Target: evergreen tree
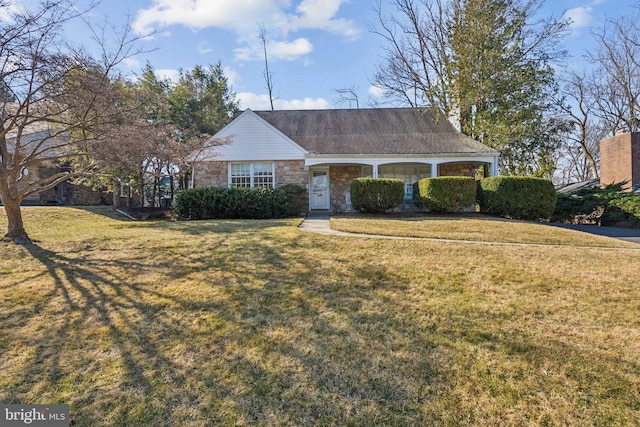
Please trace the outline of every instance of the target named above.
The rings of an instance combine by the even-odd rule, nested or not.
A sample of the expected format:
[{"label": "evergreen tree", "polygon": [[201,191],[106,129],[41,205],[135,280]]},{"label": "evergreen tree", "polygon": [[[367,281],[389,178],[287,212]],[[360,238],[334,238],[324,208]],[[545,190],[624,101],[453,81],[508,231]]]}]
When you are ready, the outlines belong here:
[{"label": "evergreen tree", "polygon": [[387,89],[388,94],[401,94],[405,101],[407,92],[413,92],[414,106],[426,106],[437,109],[458,122],[462,132],[500,151],[502,173],[544,176],[550,176],[554,169],[553,154],[566,125],[556,117],[554,98],[558,90],[551,63],[566,54],[558,48],[558,43],[568,25],[567,21],[551,18],[533,21],[542,0],[519,1],[514,0],[394,0],[402,17],[388,21],[381,17],[383,35],[390,43],[386,60],[379,70],[376,83]]},{"label": "evergreen tree", "polygon": [[179,81],[172,90],[169,99],[171,119],[182,131],[191,130],[206,134],[213,135],[228,123],[239,112],[239,105],[235,94],[232,90],[224,73],[221,63],[207,67],[195,66],[193,70],[181,73]]}]

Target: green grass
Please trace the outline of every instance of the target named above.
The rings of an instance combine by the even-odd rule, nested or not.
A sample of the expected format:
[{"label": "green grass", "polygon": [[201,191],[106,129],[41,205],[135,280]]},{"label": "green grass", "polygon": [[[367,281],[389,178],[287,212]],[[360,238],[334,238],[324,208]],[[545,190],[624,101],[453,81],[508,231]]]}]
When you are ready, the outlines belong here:
[{"label": "green grass", "polygon": [[432,241],[388,240],[316,235],[297,230],[299,220],[170,222],[134,222],[120,219],[106,208],[25,208],[26,225],[35,244],[26,247],[0,242],[0,403],[67,403],[78,426],[121,425],[269,425],[638,425],[640,418],[640,286],[638,282],[639,250],[572,246],[471,245]]},{"label": "green grass", "polygon": [[354,233],[421,238],[462,240],[480,242],[537,244],[548,245],[561,245],[595,247],[617,247],[638,248],[637,244],[624,242],[615,239],[559,228],[552,228],[547,224],[506,219],[481,215],[475,214],[426,215],[395,217],[352,215],[331,218],[331,227],[336,230]]}]

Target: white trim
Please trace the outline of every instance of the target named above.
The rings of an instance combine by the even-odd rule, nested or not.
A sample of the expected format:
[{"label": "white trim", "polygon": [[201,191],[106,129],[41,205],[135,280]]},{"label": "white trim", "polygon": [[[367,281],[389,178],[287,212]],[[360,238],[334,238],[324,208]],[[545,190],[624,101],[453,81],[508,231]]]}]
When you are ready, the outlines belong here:
[{"label": "white trim", "polygon": [[232,187],[232,175],[231,171],[232,165],[243,164],[249,164],[249,168],[250,188],[255,188],[255,176],[254,165],[257,163],[271,163],[271,173],[272,183],[271,188],[275,188],[276,179],[275,174],[275,162],[271,161],[231,161],[227,163],[227,183],[228,187]]},{"label": "white trim", "polygon": [[423,156],[417,157],[404,156],[393,157],[389,156],[381,157],[353,156],[342,156],[338,157],[330,156],[307,156],[305,159],[305,166],[310,167],[321,165],[344,164],[358,164],[374,166],[397,163],[419,163],[435,165],[435,164],[461,162],[474,162],[495,164],[497,156],[466,156],[449,156],[427,157]]}]

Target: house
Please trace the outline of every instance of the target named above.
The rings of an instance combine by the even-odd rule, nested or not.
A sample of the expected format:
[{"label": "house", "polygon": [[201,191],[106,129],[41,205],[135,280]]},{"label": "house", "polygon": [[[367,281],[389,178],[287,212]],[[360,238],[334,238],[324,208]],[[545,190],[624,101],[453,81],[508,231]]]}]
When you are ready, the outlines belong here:
[{"label": "house", "polygon": [[215,147],[214,161],[200,162],[193,168],[192,183],[194,187],[206,186],[275,187],[292,183],[306,187],[309,193],[309,210],[347,211],[350,207],[349,191],[352,180],[359,177],[399,178],[405,182],[405,199],[411,200],[414,183],[423,178],[454,175],[475,176],[480,167],[487,176],[497,175],[498,152],[456,131],[448,120],[424,109],[404,108],[382,108],[378,109],[340,109],[284,111],[254,111],[247,109],[213,137],[227,138],[230,143]]},{"label": "house", "polygon": [[[66,181],[50,189],[30,195],[21,202],[25,205],[62,204],[69,205],[91,205],[108,203],[109,199],[105,192],[97,191],[83,185],[76,185]],[[23,148],[23,156],[36,149],[38,143],[45,141],[41,150],[49,147],[64,146],[68,138],[68,133],[59,134],[50,128],[49,122],[35,120],[22,128],[13,127],[6,135],[6,143],[8,155],[14,156],[17,135],[20,131],[20,143]],[[17,184],[20,190],[33,183],[42,181],[59,173],[69,171],[69,165],[64,161],[54,159],[59,153],[52,150],[46,158],[22,169],[20,178]],[[5,105],[4,108],[10,113],[17,108],[12,105]],[[9,121],[12,117],[7,113],[3,119]]]},{"label": "house", "polygon": [[600,141],[600,185],[606,185],[625,181],[628,183],[624,187],[628,192],[633,188],[637,188],[640,184],[640,132],[628,132],[622,131],[612,137],[606,138]]}]

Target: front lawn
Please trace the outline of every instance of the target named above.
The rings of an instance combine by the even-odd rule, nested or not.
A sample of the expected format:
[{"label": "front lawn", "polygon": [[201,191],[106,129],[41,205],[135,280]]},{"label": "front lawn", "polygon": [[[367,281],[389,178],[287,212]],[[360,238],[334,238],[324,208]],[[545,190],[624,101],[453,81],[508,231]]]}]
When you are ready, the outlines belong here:
[{"label": "front lawn", "polygon": [[[491,245],[428,241],[390,240],[318,235],[297,230],[299,220],[171,222],[135,222],[120,218],[107,208],[24,208],[26,227],[36,244],[23,246],[0,242],[0,403],[67,403],[78,426],[121,425],[207,426],[212,425],[634,425],[640,422],[640,287],[638,279],[640,256],[637,246],[608,239],[609,248],[586,248],[570,241],[554,246]],[[0,211],[0,227],[6,227],[4,213]],[[548,229],[551,234],[566,230]]]},{"label": "front lawn", "polygon": [[637,244],[625,242],[609,238],[567,229],[553,228],[546,224],[527,221],[512,220],[477,214],[465,214],[434,215],[428,214],[404,217],[390,216],[370,216],[362,215],[340,216],[331,218],[331,228],[336,230],[354,233],[421,238],[461,240],[479,242],[581,246],[590,247],[617,247],[640,248]]}]

